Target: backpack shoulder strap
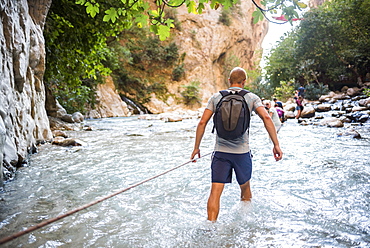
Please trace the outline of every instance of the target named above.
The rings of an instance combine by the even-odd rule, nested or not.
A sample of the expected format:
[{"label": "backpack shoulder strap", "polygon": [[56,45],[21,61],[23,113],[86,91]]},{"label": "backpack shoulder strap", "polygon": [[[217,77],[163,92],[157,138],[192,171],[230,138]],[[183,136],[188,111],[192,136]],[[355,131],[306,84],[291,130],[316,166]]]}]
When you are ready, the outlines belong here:
[{"label": "backpack shoulder strap", "polygon": [[221,96],[223,97],[229,94],[230,94],[230,92],[226,90],[222,90],[218,92],[222,95]]},{"label": "backpack shoulder strap", "polygon": [[239,91],[238,94],[242,96],[247,95],[245,94],[250,93],[250,91],[243,89]]}]

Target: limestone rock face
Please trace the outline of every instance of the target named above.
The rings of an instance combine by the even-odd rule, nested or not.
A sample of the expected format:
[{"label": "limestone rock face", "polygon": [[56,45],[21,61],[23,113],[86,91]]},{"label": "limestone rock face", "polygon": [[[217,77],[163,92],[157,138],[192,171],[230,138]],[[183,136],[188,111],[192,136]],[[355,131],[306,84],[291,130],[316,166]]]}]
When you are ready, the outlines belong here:
[{"label": "limestone rock face", "polygon": [[[168,86],[169,92],[181,98],[181,85],[189,85],[192,81],[196,81],[200,82],[200,96],[204,105],[212,94],[220,90],[228,87],[228,75],[231,69],[236,66],[240,66],[247,70],[255,69],[255,64],[259,59],[262,53],[261,46],[262,41],[268,30],[268,25],[265,20],[256,24],[252,23],[252,14],[255,8],[251,0],[241,0],[240,3],[233,7],[228,15],[232,24],[228,26],[220,22],[220,17],[223,11],[221,7],[217,10],[213,10],[208,5],[201,15],[196,15],[188,12],[184,6],[177,9],[177,18],[181,25],[181,31],[175,31],[174,35],[176,43],[179,48],[179,54],[187,53],[184,60],[185,78],[179,82],[172,82]],[[145,105],[152,113],[157,113],[176,110],[178,103],[173,105],[174,100],[170,97],[167,103],[162,105],[158,106],[158,99],[152,98],[157,103],[149,103]],[[259,4],[261,1],[255,1]]]},{"label": "limestone rock face", "polygon": [[105,80],[105,84],[99,84],[97,91],[97,102],[95,110],[87,113],[86,117],[91,118],[117,117],[127,116],[131,115],[126,103],[121,99],[119,95],[116,91],[115,85],[110,77]]},{"label": "limestone rock face", "polygon": [[4,165],[4,174],[9,175],[8,171],[14,170],[14,167],[25,161],[30,148],[35,146],[36,142],[52,139],[52,134],[49,127],[49,123],[45,108],[45,93],[43,81],[43,77],[45,66],[45,51],[43,33],[43,29],[46,16],[52,0],[37,0],[28,2],[27,0],[4,0],[0,2],[0,14],[1,18],[0,27],[0,114],[0,153],[2,150],[4,155],[2,161]]}]

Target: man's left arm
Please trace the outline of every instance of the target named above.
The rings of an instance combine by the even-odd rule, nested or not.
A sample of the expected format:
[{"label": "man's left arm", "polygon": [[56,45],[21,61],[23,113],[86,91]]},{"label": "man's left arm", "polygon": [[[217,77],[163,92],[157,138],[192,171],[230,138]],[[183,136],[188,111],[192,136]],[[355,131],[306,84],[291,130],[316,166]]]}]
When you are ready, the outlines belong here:
[{"label": "man's left arm", "polygon": [[282,159],[283,152],[282,154],[282,152],[279,143],[275,126],[270,116],[266,110],[263,106],[260,106],[256,108],[255,112],[257,113],[264,123],[264,125],[274,145],[273,152],[274,157],[276,161],[278,161]]}]

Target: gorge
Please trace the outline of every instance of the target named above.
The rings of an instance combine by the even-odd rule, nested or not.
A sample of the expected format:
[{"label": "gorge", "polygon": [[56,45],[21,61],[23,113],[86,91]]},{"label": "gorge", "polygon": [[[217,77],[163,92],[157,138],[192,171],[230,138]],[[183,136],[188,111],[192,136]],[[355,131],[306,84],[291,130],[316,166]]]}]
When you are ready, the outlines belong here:
[{"label": "gorge", "polygon": [[[24,0],[18,1],[6,0],[1,2],[0,11],[2,21],[0,31],[0,69],[1,77],[0,88],[0,161],[3,161],[0,174],[5,176],[4,180],[11,178],[18,167],[27,162],[27,156],[37,150],[36,146],[41,143],[47,142],[53,139],[48,116],[56,105],[55,101],[48,99],[43,79],[45,67],[45,47],[43,35],[43,29],[52,0],[44,0],[30,1]],[[186,51],[186,56],[184,62],[187,75],[183,82],[171,84],[169,91],[175,95],[179,95],[179,85],[195,80],[202,82],[200,86],[202,89],[201,94],[204,102],[215,91],[225,86],[224,73],[225,58],[235,55],[239,60],[239,65],[247,69],[252,69],[254,64],[259,58],[258,50],[267,31],[267,22],[263,21],[252,25],[251,14],[255,10],[251,1],[243,0],[240,5],[241,14],[233,15],[230,27],[218,22],[220,11],[207,8],[202,15],[189,14],[185,8],[178,8],[178,18],[184,27],[176,36],[176,42],[182,51]],[[99,85],[99,103],[95,111],[97,117],[126,116],[130,114],[125,104],[117,95],[113,84]],[[152,113],[159,113],[183,107],[178,105],[170,98],[164,103],[153,95],[152,99],[146,106]]]}]

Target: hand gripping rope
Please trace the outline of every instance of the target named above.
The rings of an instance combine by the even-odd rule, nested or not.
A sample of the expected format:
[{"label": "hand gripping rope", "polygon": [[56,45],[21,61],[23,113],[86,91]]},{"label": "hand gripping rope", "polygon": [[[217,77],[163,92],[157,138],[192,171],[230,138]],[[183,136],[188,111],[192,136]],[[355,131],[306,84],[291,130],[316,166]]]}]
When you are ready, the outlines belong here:
[{"label": "hand gripping rope", "polygon": [[[57,221],[78,212],[82,210],[90,207],[99,203],[129,190],[156,178],[166,174],[183,166],[189,163],[197,161],[200,158],[196,158],[194,159],[189,161],[156,175],[150,178],[144,180],[140,182],[126,188],[116,191],[116,192],[101,198],[97,200],[74,209],[56,217],[46,220],[36,225],[30,227],[24,230],[4,238],[0,240],[0,245],[4,244],[12,240],[31,232],[41,228],[47,225]],[[202,156],[201,158],[207,156],[211,154],[213,152],[211,152]]]}]

